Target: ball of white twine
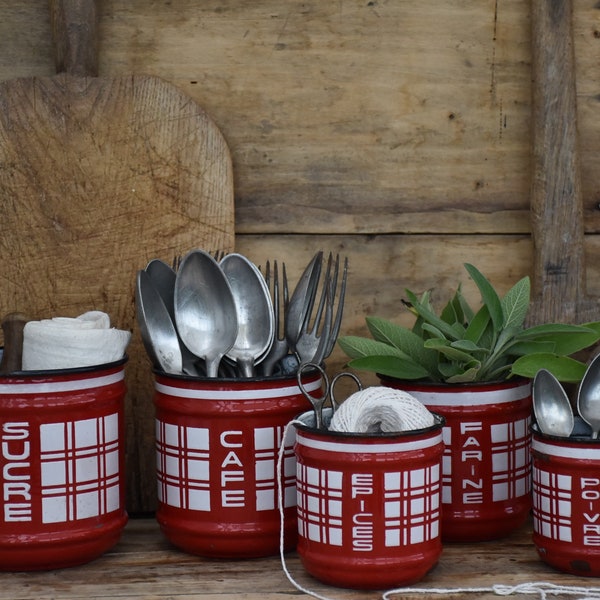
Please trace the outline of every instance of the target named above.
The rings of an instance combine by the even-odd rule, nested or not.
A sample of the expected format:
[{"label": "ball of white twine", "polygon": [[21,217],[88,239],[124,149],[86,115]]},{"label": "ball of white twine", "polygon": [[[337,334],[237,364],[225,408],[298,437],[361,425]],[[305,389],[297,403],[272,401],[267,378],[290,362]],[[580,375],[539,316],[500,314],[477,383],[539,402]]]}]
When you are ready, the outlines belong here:
[{"label": "ball of white twine", "polygon": [[363,433],[400,432],[426,428],[434,425],[434,417],[421,402],[406,392],[388,387],[374,386],[354,393],[345,400],[334,414],[329,425],[329,431]]}]

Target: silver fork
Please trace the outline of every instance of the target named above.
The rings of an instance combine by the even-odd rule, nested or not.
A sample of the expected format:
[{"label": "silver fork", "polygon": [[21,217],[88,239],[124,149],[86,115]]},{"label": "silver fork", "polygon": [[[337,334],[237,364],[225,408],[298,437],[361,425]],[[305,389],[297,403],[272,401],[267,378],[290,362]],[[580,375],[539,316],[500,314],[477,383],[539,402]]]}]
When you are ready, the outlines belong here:
[{"label": "silver fork", "polygon": [[311,321],[317,294],[317,287],[309,300],[305,319],[301,333],[296,345],[296,351],[299,357],[300,365],[308,362],[320,364],[324,359],[329,346],[332,326],[333,303],[339,267],[339,259],[335,265],[332,273],[333,257],[330,253],[323,281],[322,288],[312,326]]},{"label": "silver fork", "polygon": [[265,270],[265,280],[270,291],[273,302],[275,329],[275,337],[273,343],[269,352],[262,362],[262,368],[264,376],[270,376],[273,372],[276,364],[284,357],[288,354],[289,348],[284,329],[289,299],[289,294],[285,263],[282,263],[282,292],[280,295],[279,272],[277,261],[273,261],[273,275],[271,279],[271,265],[267,260]]},{"label": "silver fork", "polygon": [[[331,330],[328,342],[323,359],[324,359],[330,356],[334,348],[340,331],[344,305],[347,281],[348,267],[348,258],[345,256],[342,278],[337,302],[338,302],[336,314]],[[337,274],[339,270],[339,255],[336,256],[335,279],[335,283],[333,284],[334,296],[332,303],[335,301],[335,291],[337,288]]]}]

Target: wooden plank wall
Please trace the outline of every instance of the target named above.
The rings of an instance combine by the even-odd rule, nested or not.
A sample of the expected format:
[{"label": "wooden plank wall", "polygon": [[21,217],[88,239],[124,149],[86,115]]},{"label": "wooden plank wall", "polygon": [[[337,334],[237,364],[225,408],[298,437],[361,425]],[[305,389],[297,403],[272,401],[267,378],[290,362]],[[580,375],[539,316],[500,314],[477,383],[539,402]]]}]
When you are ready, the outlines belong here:
[{"label": "wooden plank wall", "polygon": [[[417,2],[405,0],[265,0],[163,1],[141,0],[100,0],[100,76],[146,73],[163,77],[183,89],[206,109],[224,133],[233,155],[236,195],[236,249],[260,264],[267,259],[285,260],[292,282],[317,248],[342,253],[350,258],[350,278],[343,334],[365,333],[364,316],[370,314],[406,321],[400,301],[405,286],[415,290],[435,289],[434,299],[442,299],[462,280],[471,294],[461,263],[474,262],[503,291],[532,268],[532,248],[529,233],[530,137],[530,4],[521,0],[458,0]],[[589,294],[600,295],[599,230],[600,176],[600,10],[596,0],[574,0],[574,22]],[[0,0],[0,79],[53,74],[48,8],[44,0]],[[129,507],[132,512],[152,511],[154,504],[151,398],[128,417],[135,422],[129,442]],[[342,366],[345,358],[337,349],[328,365],[333,372]],[[140,268],[151,257],[140,256]]]}]

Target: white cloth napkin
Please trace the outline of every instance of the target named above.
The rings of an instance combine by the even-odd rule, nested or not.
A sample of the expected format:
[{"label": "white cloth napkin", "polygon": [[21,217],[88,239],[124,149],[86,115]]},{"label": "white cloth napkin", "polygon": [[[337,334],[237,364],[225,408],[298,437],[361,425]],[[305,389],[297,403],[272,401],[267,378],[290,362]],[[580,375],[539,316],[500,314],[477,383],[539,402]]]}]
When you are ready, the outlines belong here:
[{"label": "white cloth napkin", "polygon": [[432,426],[435,422],[433,416],[421,402],[406,392],[383,386],[374,386],[354,393],[345,400],[334,414],[329,427],[330,431],[363,433],[392,432],[398,432],[421,429]]},{"label": "white cloth napkin", "polygon": [[106,313],[99,311],[89,311],[75,318],[59,317],[26,323],[23,333],[23,347],[22,366],[23,370],[44,370],[73,368],[98,365],[113,362],[122,358],[131,338],[130,332],[110,327],[110,318]]}]

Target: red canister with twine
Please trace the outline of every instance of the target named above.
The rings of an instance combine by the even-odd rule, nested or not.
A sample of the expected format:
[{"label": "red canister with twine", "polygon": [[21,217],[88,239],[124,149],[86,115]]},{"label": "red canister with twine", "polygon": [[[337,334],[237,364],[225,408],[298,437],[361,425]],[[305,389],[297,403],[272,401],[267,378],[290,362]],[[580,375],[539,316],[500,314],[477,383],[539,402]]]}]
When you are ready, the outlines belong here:
[{"label": "red canister with twine", "polygon": [[297,463],[299,553],[306,571],[326,584],[355,589],[376,589],[413,583],[421,579],[437,562],[442,550],[440,534],[441,501],[441,460],[444,446],[442,436],[443,418],[436,415],[434,425],[425,429],[396,433],[343,433],[314,428],[314,415],[310,412],[299,417],[295,448]]},{"label": "red canister with twine", "polygon": [[116,544],[126,523],[124,476],[124,434],[123,401],[125,396],[124,367],[126,359],[116,362],[98,366],[61,370],[20,372],[0,377],[0,480],[2,488],[2,508],[0,512],[0,569],[13,571],[53,569],[83,564],[99,556]]},{"label": "red canister with twine", "polygon": [[[251,558],[276,554],[279,550],[280,520],[278,505],[277,465],[279,448],[284,443],[283,493],[285,538],[292,549],[296,540],[296,478],[293,439],[283,440],[286,425],[299,413],[306,409],[307,401],[301,392],[295,377],[286,376],[246,379],[215,379],[172,375],[156,372],[155,387],[158,500],[157,519],[165,536],[175,545],[190,553],[209,557],[232,558]],[[320,386],[320,376],[317,371],[303,377],[304,387],[313,390]]]}]

